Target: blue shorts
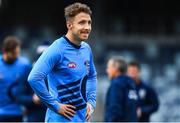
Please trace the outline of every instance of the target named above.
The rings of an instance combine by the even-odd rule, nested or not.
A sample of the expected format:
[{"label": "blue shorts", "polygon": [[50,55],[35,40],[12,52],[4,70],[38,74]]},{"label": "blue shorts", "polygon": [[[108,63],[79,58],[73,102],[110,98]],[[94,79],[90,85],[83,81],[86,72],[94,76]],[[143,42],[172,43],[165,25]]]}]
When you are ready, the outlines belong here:
[{"label": "blue shorts", "polygon": [[66,119],[65,117],[61,115],[56,113],[48,108],[46,114],[45,122],[86,122],[86,115],[85,117],[86,113],[86,108],[79,110],[77,110],[75,115],[72,117],[71,116],[71,120]]}]

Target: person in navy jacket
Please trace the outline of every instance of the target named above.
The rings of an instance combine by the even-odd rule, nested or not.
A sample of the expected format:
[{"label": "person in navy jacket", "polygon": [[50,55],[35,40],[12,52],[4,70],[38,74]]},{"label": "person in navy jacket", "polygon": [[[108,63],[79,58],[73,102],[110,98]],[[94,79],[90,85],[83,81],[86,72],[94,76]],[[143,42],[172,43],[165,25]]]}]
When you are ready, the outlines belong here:
[{"label": "person in navy jacket", "polygon": [[137,111],[138,121],[143,122],[149,122],[150,120],[150,116],[155,112],[158,110],[159,104],[157,95],[154,89],[149,86],[143,82],[140,78],[140,65],[137,61],[133,61],[129,63],[128,68],[128,75],[134,79],[135,81],[137,94],[138,96]]},{"label": "person in navy jacket", "polygon": [[137,96],[136,94],[134,81],[129,77],[126,75],[126,71],[127,67],[126,62],[122,59],[118,57],[113,57],[108,61],[107,68],[107,72],[108,76],[111,81],[111,84],[108,90],[106,98],[105,109],[105,114],[104,121],[107,122],[127,122],[125,121],[133,122],[137,121],[136,110],[136,104]]}]

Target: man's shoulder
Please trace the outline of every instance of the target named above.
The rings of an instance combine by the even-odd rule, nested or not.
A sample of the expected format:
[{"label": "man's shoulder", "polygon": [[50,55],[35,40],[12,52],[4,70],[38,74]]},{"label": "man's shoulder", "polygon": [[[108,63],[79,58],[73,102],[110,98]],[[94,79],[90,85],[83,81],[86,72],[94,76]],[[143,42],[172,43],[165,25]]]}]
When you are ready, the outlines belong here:
[{"label": "man's shoulder", "polygon": [[149,85],[143,81],[141,81],[141,84],[143,88],[149,91],[153,91],[154,92],[155,91],[151,85]]},{"label": "man's shoulder", "polygon": [[112,83],[115,85],[120,86],[124,86],[125,84],[126,78],[122,75],[121,75],[117,77],[112,80]]},{"label": "man's shoulder", "polygon": [[[61,37],[57,39],[53,41],[53,42],[48,48],[46,51],[50,52],[58,53],[62,51],[62,50],[65,46],[65,39],[62,37]],[[58,51],[59,52],[57,52],[57,51]]]},{"label": "man's shoulder", "polygon": [[120,79],[119,80],[124,82],[122,83],[128,83],[126,82],[130,83],[134,83],[134,80],[128,76],[126,75],[121,75],[116,79]]},{"label": "man's shoulder", "polygon": [[57,46],[61,46],[65,45],[65,38],[64,40],[63,36],[55,40],[52,44],[53,45]]},{"label": "man's shoulder", "polygon": [[83,41],[81,44],[81,46],[86,48],[91,49],[88,43],[87,43]]},{"label": "man's shoulder", "polygon": [[122,75],[118,77],[116,81],[117,84],[118,82],[119,86],[121,86],[127,88],[131,88],[135,89],[135,83],[133,79],[126,75]]},{"label": "man's shoulder", "polygon": [[22,65],[31,65],[30,61],[27,57],[23,56],[21,56],[18,58],[18,62]]},{"label": "man's shoulder", "polygon": [[81,45],[86,46],[90,47],[89,46],[89,44],[87,42],[83,41],[82,41]]}]

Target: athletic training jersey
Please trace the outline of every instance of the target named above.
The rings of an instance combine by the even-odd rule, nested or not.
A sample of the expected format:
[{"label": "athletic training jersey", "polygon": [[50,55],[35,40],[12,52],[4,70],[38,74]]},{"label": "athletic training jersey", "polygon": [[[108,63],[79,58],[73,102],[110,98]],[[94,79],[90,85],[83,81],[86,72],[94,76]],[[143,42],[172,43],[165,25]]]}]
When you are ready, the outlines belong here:
[{"label": "athletic training jersey", "polygon": [[29,76],[25,73],[29,72],[27,70],[28,65],[29,67],[29,62],[26,58],[22,57],[19,57],[15,62],[11,64],[7,63],[3,60],[2,56],[0,56],[0,93],[0,116],[10,116],[8,115],[15,116],[22,116],[22,113],[21,106],[16,102],[16,98],[18,94],[18,90],[17,85],[23,81],[27,81],[27,76]]},{"label": "athletic training jersey", "polygon": [[[47,105],[48,109],[46,115],[46,122],[56,122],[61,121],[59,122],[72,121],[85,121],[86,107],[86,103],[89,102],[95,109],[96,103],[96,85],[97,81],[96,76],[96,71],[94,66],[92,54],[91,49],[87,43],[83,42],[78,46],[70,42],[67,37],[63,36],[55,41],[47,50],[43,53],[35,64],[28,78],[29,83],[35,92],[46,105]],[[72,120],[68,120],[63,116],[56,113],[60,108],[59,103],[70,104],[76,107],[76,114],[70,119]],[[46,87],[45,82],[46,76],[48,79],[48,88]]]}]

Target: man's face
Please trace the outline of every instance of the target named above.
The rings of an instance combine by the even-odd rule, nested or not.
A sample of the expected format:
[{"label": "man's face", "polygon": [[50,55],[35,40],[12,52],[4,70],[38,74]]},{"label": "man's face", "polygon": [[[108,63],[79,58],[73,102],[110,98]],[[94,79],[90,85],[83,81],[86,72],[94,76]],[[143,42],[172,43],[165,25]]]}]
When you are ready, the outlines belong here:
[{"label": "man's face", "polygon": [[20,47],[16,47],[16,49],[14,51],[8,52],[5,53],[7,57],[7,62],[9,63],[13,63],[18,57],[20,53]]},{"label": "man's face", "polygon": [[138,68],[139,67],[133,66],[128,66],[127,74],[132,78],[135,80],[138,80],[139,78],[140,72]]},{"label": "man's face", "polygon": [[87,40],[91,31],[91,19],[90,15],[82,12],[78,14],[77,14],[74,18],[67,23],[69,24],[68,29],[72,32],[73,36],[77,39],[76,40],[80,41],[84,41]]},{"label": "man's face", "polygon": [[113,60],[109,60],[107,64],[106,73],[107,71],[108,77],[111,81],[115,76],[118,71],[119,70],[115,67],[114,62]]}]

